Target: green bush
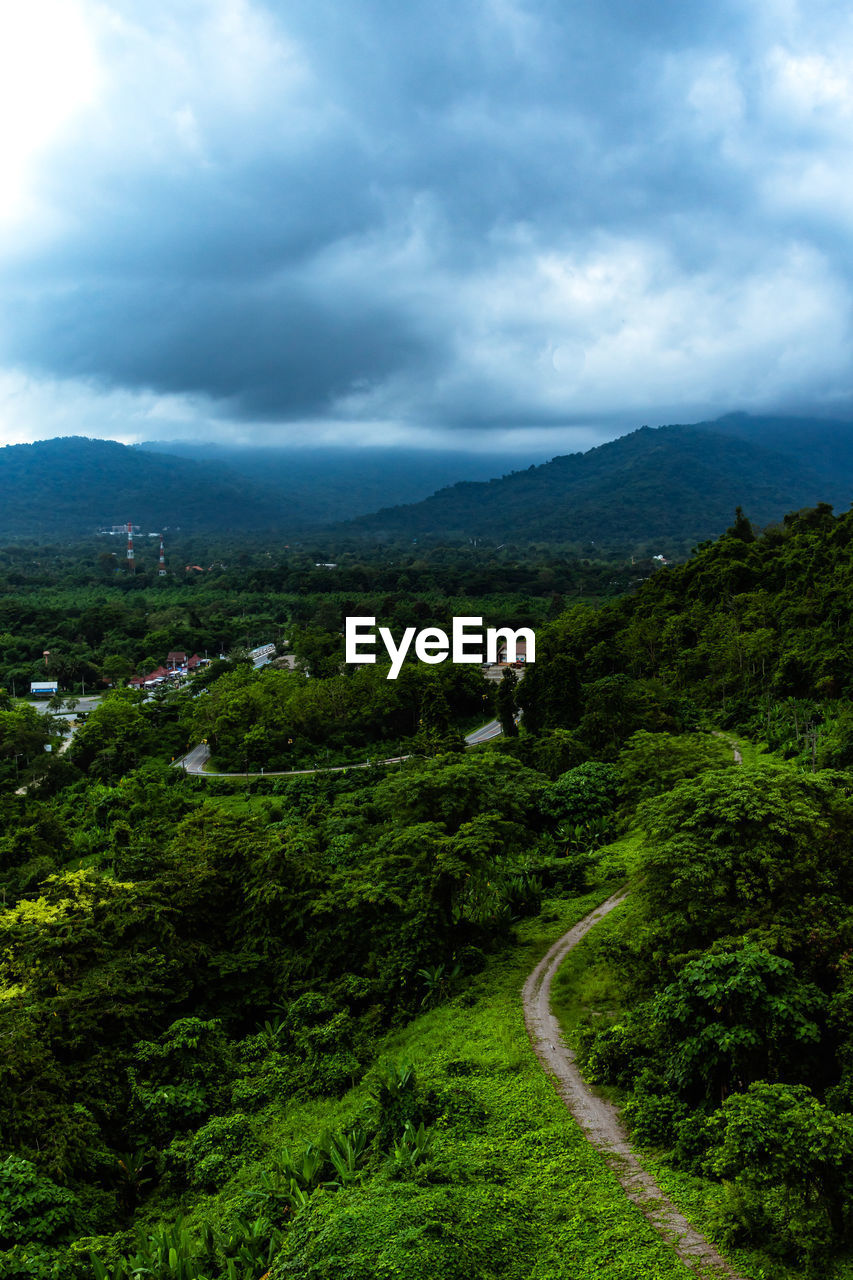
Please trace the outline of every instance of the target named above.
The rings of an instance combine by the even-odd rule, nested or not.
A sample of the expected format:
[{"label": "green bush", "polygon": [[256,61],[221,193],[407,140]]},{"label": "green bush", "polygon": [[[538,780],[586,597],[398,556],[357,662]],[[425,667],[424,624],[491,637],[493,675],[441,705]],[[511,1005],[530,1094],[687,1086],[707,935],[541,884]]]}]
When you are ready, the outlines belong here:
[{"label": "green bush", "polygon": [[0,1248],[7,1249],[32,1242],[49,1243],[60,1239],[71,1231],[76,1218],[76,1203],[74,1195],[68,1190],[58,1186],[45,1176],[29,1161],[10,1154],[0,1162]]},{"label": "green bush", "polygon": [[586,1026],[579,1028],[578,1039],[579,1050],[578,1055],[584,1074],[593,1083],[605,1083],[629,1086],[646,1064],[649,1058],[647,1037],[643,1028],[638,1025],[633,1018],[626,1018],[611,1025],[597,1028]]},{"label": "green bush", "polygon": [[138,1042],[134,1054],[134,1065],[129,1071],[131,1090],[133,1123],[141,1134],[163,1140],[180,1131],[192,1128],[212,1112],[227,1106],[231,1068],[230,1048],[218,1020],[184,1018],[175,1022],[154,1042]]},{"label": "green bush", "polygon": [[833,1114],[805,1086],[756,1082],[743,1094],[729,1097],[708,1123],[713,1143],[706,1162],[708,1171],[730,1184],[719,1198],[719,1218],[729,1238],[757,1242],[797,1261],[811,1275],[824,1275],[827,1256],[849,1238],[849,1208],[853,1194],[853,1116]]},{"label": "green bush", "polygon": [[232,1177],[247,1160],[257,1155],[260,1149],[254,1137],[249,1119],[245,1114],[237,1113],[212,1118],[190,1138],[173,1141],[168,1152],[172,1166],[182,1170],[190,1184],[211,1191],[220,1187]]},{"label": "green bush", "polygon": [[90,1274],[89,1268],[86,1272],[69,1270],[66,1260],[51,1249],[49,1250],[40,1245],[18,1245],[7,1251],[0,1251],[0,1280],[70,1280],[85,1275],[87,1280]]},{"label": "green bush", "polygon": [[660,1081],[651,1072],[645,1071],[635,1083],[634,1092],[623,1108],[623,1115],[632,1134],[640,1144],[663,1147],[673,1147],[681,1124],[687,1118],[688,1110],[686,1104],[662,1087]]},{"label": "green bush", "polygon": [[589,760],[567,771],[544,789],[542,800],[542,810],[558,823],[582,824],[610,815],[614,810],[619,794],[619,775],[613,765]]}]

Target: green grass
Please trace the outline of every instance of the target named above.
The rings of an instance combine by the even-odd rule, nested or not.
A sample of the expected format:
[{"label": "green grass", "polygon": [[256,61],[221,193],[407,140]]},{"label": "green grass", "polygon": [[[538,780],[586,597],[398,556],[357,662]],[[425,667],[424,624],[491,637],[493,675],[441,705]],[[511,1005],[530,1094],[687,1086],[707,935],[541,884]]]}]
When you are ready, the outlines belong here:
[{"label": "green grass", "polygon": [[[383,1057],[415,1064],[420,1086],[439,1100],[434,1163],[428,1171],[400,1181],[377,1169],[361,1184],[347,1190],[318,1191],[290,1230],[273,1276],[317,1280],[655,1280],[678,1280],[691,1274],[627,1198],[598,1152],[583,1137],[532,1053],[523,1023],[520,990],[526,975],[554,939],[607,895],[613,884],[585,897],[549,903],[542,915],[520,927],[518,945],[492,961],[451,1000],[387,1037]],[[340,1099],[270,1107],[257,1117],[256,1131],[267,1150],[261,1162],[246,1166],[217,1196],[198,1199],[189,1221],[228,1217],[245,1205],[251,1185],[282,1144],[299,1147],[327,1126],[338,1129],[354,1119],[369,1098],[369,1079]],[[149,1208],[164,1218],[168,1207],[161,1202]]]},{"label": "green grass", "polygon": [[623,995],[617,977],[607,959],[606,947],[609,939],[617,935],[621,929],[629,905],[623,904],[603,919],[578,946],[569,953],[552,984],[552,1009],[570,1043],[576,1028],[583,1021],[613,1021],[622,1007]]}]

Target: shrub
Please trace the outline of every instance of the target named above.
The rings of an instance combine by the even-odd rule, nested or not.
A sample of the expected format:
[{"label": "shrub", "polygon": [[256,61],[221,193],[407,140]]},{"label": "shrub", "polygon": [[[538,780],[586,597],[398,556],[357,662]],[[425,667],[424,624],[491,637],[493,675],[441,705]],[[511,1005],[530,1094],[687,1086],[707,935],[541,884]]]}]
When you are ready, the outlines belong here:
[{"label": "shrub", "polygon": [[593,761],[589,761],[569,770],[561,775],[556,781],[545,788],[542,800],[543,811],[559,823],[568,822],[581,824],[605,817],[613,812],[619,795],[619,777],[614,765]]},{"label": "shrub", "polygon": [[0,1249],[33,1242],[46,1243],[58,1240],[69,1233],[75,1221],[76,1201],[71,1191],[57,1186],[28,1161],[13,1154],[0,1161]]},{"label": "shrub", "polygon": [[189,1183],[211,1191],[220,1187],[231,1178],[246,1161],[258,1154],[260,1149],[254,1138],[250,1122],[245,1114],[237,1112],[229,1115],[213,1117],[190,1138],[173,1142],[169,1150],[173,1162],[184,1170]]}]

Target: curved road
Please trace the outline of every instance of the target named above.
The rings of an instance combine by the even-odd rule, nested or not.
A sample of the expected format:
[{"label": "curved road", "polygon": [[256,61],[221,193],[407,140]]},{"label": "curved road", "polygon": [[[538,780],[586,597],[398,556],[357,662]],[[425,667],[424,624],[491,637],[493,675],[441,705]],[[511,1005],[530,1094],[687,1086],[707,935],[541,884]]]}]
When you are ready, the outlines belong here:
[{"label": "curved road", "polygon": [[[286,777],[369,768],[373,764],[399,764],[413,757],[408,755],[389,758],[383,758],[362,763],[297,770],[275,771],[249,771],[225,773],[207,773],[205,766],[210,757],[210,747],[206,744],[200,744],[174,763],[174,767],[182,768],[187,774],[209,778],[236,777]],[[466,736],[465,741],[468,746],[478,745],[501,735],[500,720],[494,719]]]},{"label": "curved road", "polygon": [[532,1047],[566,1105],[589,1141],[600,1151],[627,1194],[675,1251],[699,1276],[742,1280],[741,1276],[721,1256],[711,1244],[666,1197],[655,1179],[643,1169],[630,1144],[616,1108],[593,1092],[582,1078],[573,1053],[564,1043],[559,1024],[550,1009],[551,984],[564,959],[597,922],[625,900],[626,890],[620,890],[579,922],[555,942],[527,979],[522,994],[525,1021]]}]

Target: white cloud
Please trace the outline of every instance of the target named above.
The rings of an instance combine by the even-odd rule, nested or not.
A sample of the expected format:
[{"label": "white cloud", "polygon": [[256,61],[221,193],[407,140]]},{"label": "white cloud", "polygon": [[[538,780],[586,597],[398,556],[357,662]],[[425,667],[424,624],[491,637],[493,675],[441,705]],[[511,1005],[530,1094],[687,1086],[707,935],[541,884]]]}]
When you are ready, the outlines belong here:
[{"label": "white cloud", "polygon": [[0,370],[0,444],[6,445],[59,436],[77,435],[115,439],[125,443],[154,439],[170,439],[187,434],[194,435],[216,426],[216,411],[201,401],[183,397],[105,389],[84,380],[34,377],[18,370]]},{"label": "white cloud", "polygon": [[780,116],[787,117],[794,123],[808,123],[824,128],[847,128],[853,113],[853,76],[849,63],[849,49],[846,57],[817,51],[796,53],[776,47],[767,56],[767,104]]},{"label": "white cloud", "polygon": [[32,188],[38,157],[47,147],[60,141],[77,115],[95,101],[100,90],[101,73],[90,31],[80,5],[71,0],[29,0],[24,4],[7,3],[0,8],[0,228],[7,229],[33,213],[34,199]]},{"label": "white cloud", "polygon": [[844,389],[849,377],[850,297],[821,255],[805,244],[780,242],[757,253],[748,238],[737,243],[737,263],[715,261],[704,270],[685,271],[662,241],[599,237],[584,249],[537,248],[520,237],[512,254],[482,270],[455,275],[433,263],[419,302],[437,329],[447,334],[452,349],[439,372],[415,386],[410,375],[349,394],[337,407],[353,416],[386,414],[411,421],[465,421],[468,415],[487,421],[595,420],[615,413],[645,415],[659,408],[701,414],[714,405],[760,408],[805,393],[820,402]]}]

